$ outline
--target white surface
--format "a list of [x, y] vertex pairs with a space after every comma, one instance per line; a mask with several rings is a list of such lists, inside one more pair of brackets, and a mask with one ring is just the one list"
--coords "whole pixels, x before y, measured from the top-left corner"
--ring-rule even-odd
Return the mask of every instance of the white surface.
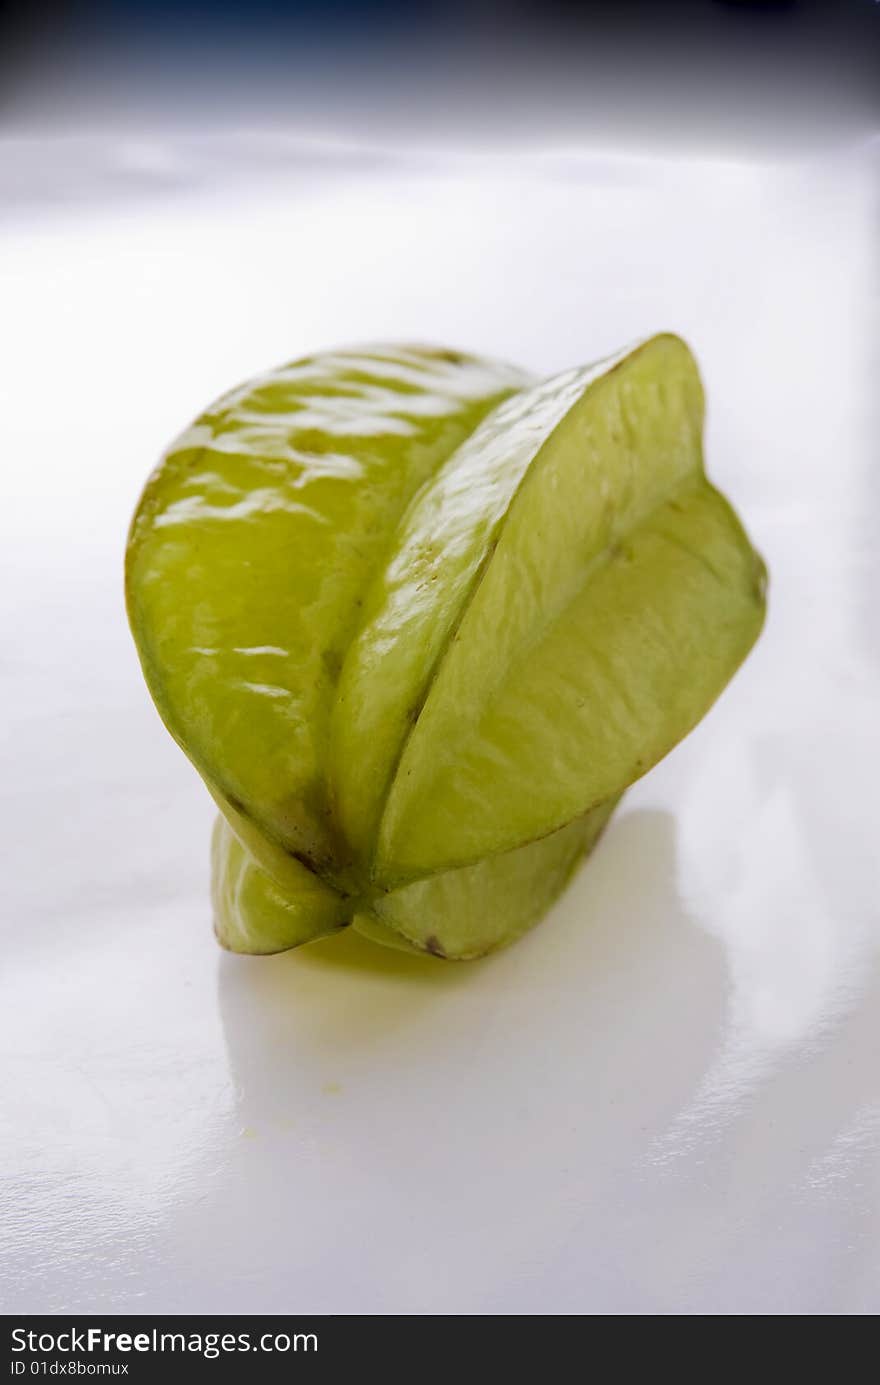
[[[880, 986], [876, 836], [880, 675], [876, 530], [880, 493], [868, 403], [873, 276], [872, 150], [855, 148], [832, 164], [770, 166], [566, 157], [416, 163], [274, 147], [255, 179], [236, 173], [241, 147], [0, 144], [7, 214], [0, 238], [0, 454], [3, 458], [2, 831], [6, 859], [0, 987], [2, 1304], [6, 1311], [256, 1311], [574, 1313], [867, 1313], [880, 1309]], [[757, 650], [700, 729], [628, 796], [599, 849], [552, 917], [517, 946], [487, 963], [457, 966], [407, 959], [343, 940], [266, 961], [224, 958], [212, 942], [206, 884], [210, 802], [149, 704], [123, 617], [121, 566], [126, 525], [141, 484], [166, 440], [214, 395], [244, 376], [310, 349], [373, 338], [420, 338], [501, 354], [540, 371], [581, 363], [659, 327], [683, 331], [700, 356], [709, 392], [709, 470], [737, 504], [770, 565], [770, 620]], [[64, 165], [77, 200], [53, 206]]]

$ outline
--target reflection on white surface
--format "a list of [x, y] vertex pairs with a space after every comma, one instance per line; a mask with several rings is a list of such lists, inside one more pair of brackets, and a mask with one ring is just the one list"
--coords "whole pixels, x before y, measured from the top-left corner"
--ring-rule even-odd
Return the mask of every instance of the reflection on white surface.
[[[8, 493], [3, 512], [0, 828], [8, 851], [0, 984], [2, 1301], [8, 1311], [800, 1312], [867, 1313], [880, 1307], [877, 1050], [880, 1025], [877, 898], [878, 661], [873, 437], [864, 404], [873, 275], [869, 159], [858, 151], [832, 168], [574, 158], [432, 165], [292, 160], [243, 199], [219, 183], [192, 197], [194, 151], [162, 143], [140, 158], [140, 201], [52, 216], [35, 204], [0, 231], [0, 438]], [[378, 337], [431, 339], [507, 357], [544, 373], [590, 359], [660, 327], [691, 338], [707, 377], [710, 470], [742, 511], [770, 565], [770, 623], [754, 655], [701, 727], [627, 798], [592, 861], [543, 927], [491, 962], [459, 967], [386, 954], [346, 937], [279, 959], [220, 958], [210, 935], [206, 881], [210, 803], [149, 706], [123, 619], [120, 567], [127, 517], [160, 448], [209, 399], [238, 379], [309, 349]]]
[[[835, 771], [830, 759], [843, 748], [830, 737], [825, 781], [800, 773], [796, 741], [782, 733], [776, 743], [767, 739], [753, 758], [725, 747], [700, 765], [681, 812], [683, 850], [679, 873], [683, 894], [694, 917], [724, 948], [730, 986], [723, 1040], [690, 1102], [658, 1143], [656, 1156], [661, 1163], [680, 1158], [719, 1135], [736, 1118], [754, 1091], [784, 1062], [823, 1052], [852, 1011], [862, 1004], [875, 976], [880, 929], [873, 902], [877, 859], [870, 840], [873, 819], [863, 815], [864, 804], [834, 806], [834, 815], [821, 814], [811, 833], [810, 810]], [[833, 883], [823, 879], [818, 863], [832, 858], [840, 872]]]
[[871, 1166], [876, 1167], [876, 1153], [880, 1136], [880, 1103], [869, 1103], [840, 1131], [828, 1151], [813, 1161], [806, 1173], [805, 1182], [808, 1189], [831, 1195], [848, 1191], [865, 1204], [866, 1220], [862, 1230], [866, 1237], [876, 1234], [878, 1210], [869, 1175]]

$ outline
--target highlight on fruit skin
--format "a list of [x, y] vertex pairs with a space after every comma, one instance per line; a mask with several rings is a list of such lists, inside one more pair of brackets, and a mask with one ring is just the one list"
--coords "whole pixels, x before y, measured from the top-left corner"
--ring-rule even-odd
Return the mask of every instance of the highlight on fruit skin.
[[172, 444], [144, 490], [131, 526], [125, 565], [129, 619], [148, 686], [167, 727], [200, 772], [220, 810], [212, 846], [212, 894], [217, 938], [232, 952], [276, 953], [350, 927], [381, 944], [451, 959], [477, 958], [513, 940], [542, 916], [597, 840], [621, 795], [695, 726], [731, 678], [760, 633], [765, 607], [766, 571], [731, 506], [706, 478], [702, 458], [703, 393], [695, 361], [682, 339], [665, 333], [588, 367], [538, 381], [505, 364], [423, 346], [381, 346], [316, 355], [257, 378], [222, 397]]

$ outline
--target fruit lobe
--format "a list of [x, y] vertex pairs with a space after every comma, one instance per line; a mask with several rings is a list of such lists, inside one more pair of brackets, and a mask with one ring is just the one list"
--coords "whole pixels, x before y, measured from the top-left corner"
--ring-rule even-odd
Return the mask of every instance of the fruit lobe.
[[167, 726], [216, 792], [239, 807], [266, 834], [325, 874], [338, 871], [347, 853], [329, 805], [324, 759], [337, 677], [372, 574], [386, 556], [399, 516], [424, 479], [524, 377], [509, 367], [429, 349], [378, 348], [361, 352], [341, 352], [301, 361], [245, 385], [223, 397], [173, 444], [148, 484], [133, 522], [127, 558], [127, 604], [148, 684]]

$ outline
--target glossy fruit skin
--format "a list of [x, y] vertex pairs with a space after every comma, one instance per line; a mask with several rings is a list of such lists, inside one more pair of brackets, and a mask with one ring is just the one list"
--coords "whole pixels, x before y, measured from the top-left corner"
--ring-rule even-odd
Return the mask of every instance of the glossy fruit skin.
[[347, 926], [350, 920], [348, 902], [334, 890], [324, 885], [314, 873], [294, 862], [300, 873], [293, 877], [291, 872], [272, 873], [261, 864], [230, 826], [226, 816], [221, 814], [216, 818], [211, 845], [211, 890], [217, 940], [226, 950], [250, 954], [269, 954], [284, 951], [331, 934]]
[[449, 352], [378, 347], [362, 352], [339, 352], [301, 361], [250, 382], [221, 398], [171, 446], [145, 489], [131, 528], [126, 569], [129, 614], [148, 684], [165, 723], [216, 793], [309, 867], [336, 880], [345, 875], [347, 846], [335, 828], [324, 763], [336, 683], [368, 583], [387, 554], [399, 517], [418, 488], [488, 412], [525, 378], [514, 369]]
[[701, 450], [703, 394], [693, 358], [680, 339], [663, 335], [591, 367], [535, 384], [510, 367], [429, 348], [378, 348], [313, 357], [251, 382], [221, 399], [172, 446], [148, 484], [133, 522], [127, 558], [128, 611], [148, 683], [167, 726], [198, 767], [222, 811], [212, 848], [216, 933], [231, 951], [280, 951], [351, 925], [376, 941], [451, 958], [479, 957], [516, 937], [541, 916], [599, 835], [624, 788], [666, 753], [706, 711], [755, 641], [764, 614], [764, 569], [728, 504], [704, 479]]

